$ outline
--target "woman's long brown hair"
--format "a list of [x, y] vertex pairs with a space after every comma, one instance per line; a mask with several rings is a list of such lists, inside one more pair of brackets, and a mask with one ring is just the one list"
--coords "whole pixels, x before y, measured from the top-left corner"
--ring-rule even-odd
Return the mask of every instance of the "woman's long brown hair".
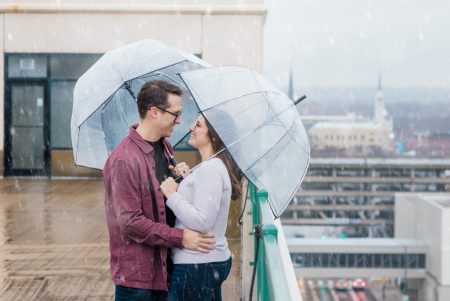
[[[228, 173], [230, 177], [232, 189], [231, 199], [235, 200], [239, 199], [242, 195], [242, 186], [243, 174], [241, 170], [236, 163], [222, 141], [208, 121], [205, 119], [208, 130], [208, 137], [210, 138], [212, 145], [214, 154], [221, 151], [216, 157], [220, 158], [224, 163], [227, 169]], [[222, 151], [222, 149], [226, 149]]]

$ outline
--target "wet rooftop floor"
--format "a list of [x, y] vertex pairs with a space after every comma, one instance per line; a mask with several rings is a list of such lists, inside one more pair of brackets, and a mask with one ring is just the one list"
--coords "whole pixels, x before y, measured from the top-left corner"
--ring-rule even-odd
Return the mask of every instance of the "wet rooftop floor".
[[[114, 287], [109, 276], [109, 260], [108, 237], [103, 204], [103, 185], [101, 180], [41, 180], [19, 179], [2, 179], [0, 183], [0, 301], [15, 300], [113, 300]], [[234, 255], [233, 268], [229, 278], [223, 286], [224, 300], [239, 300], [239, 252], [240, 244], [238, 240], [230, 240], [230, 247]]]

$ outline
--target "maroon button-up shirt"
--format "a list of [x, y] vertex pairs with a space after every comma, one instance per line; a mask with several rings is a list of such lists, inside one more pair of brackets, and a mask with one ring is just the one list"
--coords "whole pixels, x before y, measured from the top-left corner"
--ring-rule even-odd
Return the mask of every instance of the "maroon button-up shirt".
[[[105, 201], [106, 217], [110, 240], [110, 262], [112, 278], [115, 284], [127, 287], [167, 291], [167, 273], [166, 260], [169, 247], [174, 247], [182, 248], [182, 230], [169, 227], [166, 223], [165, 205], [163, 195], [159, 190], [159, 183], [155, 174], [155, 165], [152, 146], [141, 137], [136, 131], [137, 124], [130, 128], [129, 134], [116, 148], [109, 157], [104, 166], [103, 173], [105, 188]], [[172, 151], [168, 142], [164, 141], [165, 145]]]

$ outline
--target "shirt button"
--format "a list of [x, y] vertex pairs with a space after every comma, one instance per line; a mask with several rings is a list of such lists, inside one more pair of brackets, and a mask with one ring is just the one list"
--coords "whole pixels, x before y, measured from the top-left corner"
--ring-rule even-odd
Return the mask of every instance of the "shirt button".
[[161, 216], [164, 215], [164, 211], [161, 211], [160, 214]]
[[155, 170], [155, 168], [156, 167], [152, 166], [152, 170]]

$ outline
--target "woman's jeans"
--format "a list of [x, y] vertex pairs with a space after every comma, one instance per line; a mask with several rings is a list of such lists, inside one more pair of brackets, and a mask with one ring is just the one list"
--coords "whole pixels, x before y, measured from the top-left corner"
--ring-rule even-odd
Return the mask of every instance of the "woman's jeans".
[[192, 300], [199, 301], [221, 301], [221, 286], [229, 274], [231, 269], [232, 261], [231, 256], [227, 261], [196, 264], [175, 264], [174, 269], [170, 277], [169, 292], [168, 301], [188, 301]]

